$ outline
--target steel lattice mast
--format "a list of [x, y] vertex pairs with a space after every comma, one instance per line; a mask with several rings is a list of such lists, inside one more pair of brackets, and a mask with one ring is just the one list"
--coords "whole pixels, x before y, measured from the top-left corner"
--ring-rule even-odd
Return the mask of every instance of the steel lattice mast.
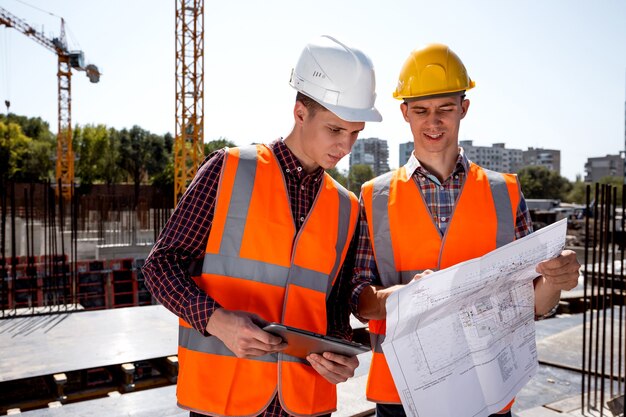
[[203, 148], [204, 136], [204, 116], [203, 112], [204, 102], [204, 77], [203, 72], [204, 50], [204, 13], [203, 0], [177, 0], [176, 15], [176, 124], [174, 148], [174, 192], [175, 204], [179, 200], [195, 173], [204, 156]]

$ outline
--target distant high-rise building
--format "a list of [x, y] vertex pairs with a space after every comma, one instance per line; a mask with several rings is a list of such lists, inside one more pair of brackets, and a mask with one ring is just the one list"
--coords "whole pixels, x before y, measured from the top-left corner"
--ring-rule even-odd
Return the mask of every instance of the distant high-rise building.
[[472, 140], [462, 140], [458, 143], [464, 150], [466, 156], [473, 162], [485, 168], [500, 172], [515, 173], [523, 166], [522, 150], [516, 149], [506, 149], [504, 143], [494, 143], [491, 147], [483, 146], [474, 146]]
[[607, 155], [603, 157], [596, 157], [588, 158], [585, 167], [585, 182], [598, 182], [604, 177], [610, 176], [615, 177], [624, 177], [624, 160], [623, 156], [618, 154], [619, 155]]
[[550, 170], [555, 172], [560, 175], [560, 150], [545, 149], [529, 147], [527, 151], [523, 151], [523, 166], [543, 166]]
[[386, 140], [375, 138], [365, 138], [363, 139], [358, 139], [354, 145], [350, 154], [350, 166], [360, 164], [369, 165], [376, 176], [385, 173], [389, 171], [388, 157], [389, 157], [388, 145]]
[[399, 167], [401, 167], [405, 165], [409, 159], [414, 149], [414, 141], [410, 141], [405, 143], [401, 143], [399, 146]]

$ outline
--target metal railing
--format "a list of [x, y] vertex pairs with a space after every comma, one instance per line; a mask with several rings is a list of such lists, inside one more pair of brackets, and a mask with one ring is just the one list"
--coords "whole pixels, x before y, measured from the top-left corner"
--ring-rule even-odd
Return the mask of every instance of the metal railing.
[[586, 195], [586, 207], [588, 215], [585, 224], [584, 296], [585, 306], [583, 317], [582, 353], [581, 410], [583, 415], [598, 415], [603, 416], [609, 412], [615, 416], [624, 415], [624, 399], [626, 368], [626, 354], [624, 308], [626, 293], [624, 269], [624, 248], [626, 244], [624, 236], [624, 222], [626, 189], [622, 187], [622, 197], [619, 206], [617, 200], [617, 187], [596, 183], [593, 194], [588, 184]]

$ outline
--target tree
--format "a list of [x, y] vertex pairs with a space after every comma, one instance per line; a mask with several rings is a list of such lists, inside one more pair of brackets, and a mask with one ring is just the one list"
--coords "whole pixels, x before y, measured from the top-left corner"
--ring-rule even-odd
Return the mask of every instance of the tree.
[[27, 150], [19, 174], [14, 176], [14, 181], [32, 182], [46, 181], [53, 177], [54, 168], [54, 161], [50, 156], [54, 153], [55, 147], [48, 142], [44, 141], [39, 141], [30, 139], [28, 143]]
[[73, 133], [74, 150], [77, 156], [77, 160], [75, 166], [75, 177], [80, 178], [80, 192], [83, 193], [87, 192], [95, 182], [104, 181], [107, 160], [114, 152], [110, 138], [110, 131], [103, 125], [87, 125], [83, 127], [75, 126]]
[[150, 133], [147, 139], [147, 144], [149, 151], [149, 158], [146, 159], [146, 164], [145, 168], [149, 178], [163, 171], [172, 157], [171, 152], [168, 152], [165, 141], [163, 136]]
[[233, 147], [237, 146], [234, 143], [223, 137], [221, 137], [216, 140], [210, 141], [204, 144], [204, 155], [207, 156], [217, 150], [221, 149], [225, 147]]
[[518, 173], [518, 175], [525, 198], [530, 199], [556, 199], [565, 200], [568, 192], [571, 190], [572, 185], [567, 179], [554, 172], [542, 166], [531, 166], [521, 169]]
[[164, 137], [149, 132], [137, 126], [133, 126], [130, 130], [123, 129], [119, 134], [119, 148], [120, 156], [118, 160], [119, 167], [123, 169], [132, 180], [134, 187], [134, 204], [136, 205], [138, 201], [140, 188], [141, 183], [148, 180], [151, 176], [161, 172], [165, 169], [171, 156], [167, 151]]
[[0, 181], [3, 182], [9, 178], [10, 172], [10, 168], [11, 156], [10, 152], [11, 148], [10, 143], [10, 127], [4, 122], [0, 121]]
[[587, 184], [582, 181], [580, 177], [577, 177], [575, 182], [571, 184], [572, 186], [569, 192], [566, 194], [565, 199], [566, 202], [581, 204], [586, 204], [586, 188]]
[[171, 201], [175, 200], [174, 199], [174, 161], [170, 158], [167, 164], [163, 170], [152, 177], [152, 185], [162, 191], [166, 195], [171, 196]]
[[[605, 184], [616, 188], [616, 199], [617, 205], [621, 207], [622, 195], [623, 191], [624, 177], [606, 176], [601, 178], [599, 182], [601, 184]], [[591, 191], [595, 193], [595, 188]]]
[[120, 147], [120, 132], [113, 128], [108, 128], [108, 144], [106, 153], [103, 157], [101, 162], [102, 164], [102, 170], [100, 178], [104, 183], [110, 186], [122, 180], [123, 178], [123, 173], [119, 170]]
[[56, 137], [50, 130], [48, 123], [38, 117], [34, 118], [30, 118], [26, 116], [21, 116], [11, 113], [10, 112], [7, 116], [0, 114], [0, 121], [6, 123], [14, 123], [20, 126], [24, 135], [36, 141], [44, 141], [54, 146], [56, 143]]
[[338, 182], [343, 186], [347, 188], [347, 176], [345, 172], [341, 172], [335, 167], [336, 168], [331, 168], [326, 170], [327, 173]]
[[357, 164], [351, 166], [348, 174], [349, 182], [349, 190], [354, 192], [355, 194], [359, 195], [362, 184], [374, 177], [374, 173], [371, 166], [363, 164]]
[[49, 141], [36, 141], [24, 134], [20, 125], [12, 122], [6, 123], [0, 121], [0, 178], [16, 181], [21, 181], [25, 182], [46, 180], [51, 177], [53, 165], [51, 156], [53, 153], [53, 147]]
[[171, 155], [173, 151], [174, 138], [172, 134], [168, 132], [163, 137], [164, 143], [167, 153]]

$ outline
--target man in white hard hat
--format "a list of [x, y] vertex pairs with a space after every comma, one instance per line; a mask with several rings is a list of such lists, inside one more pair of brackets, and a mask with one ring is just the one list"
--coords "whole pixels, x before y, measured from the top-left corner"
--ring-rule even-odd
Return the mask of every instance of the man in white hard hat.
[[[368, 319], [373, 352], [366, 392], [367, 399], [376, 402], [376, 417], [406, 417], [382, 348], [386, 333], [386, 298], [400, 287], [432, 270], [442, 269], [485, 254], [532, 232], [531, 220], [516, 176], [487, 170], [470, 161], [459, 146], [458, 139], [461, 120], [467, 115], [470, 103], [464, 93], [475, 85], [458, 56], [447, 45], [431, 44], [413, 51], [403, 65], [393, 97], [403, 101], [399, 107], [414, 137], [414, 151], [405, 166], [376, 178], [363, 185], [361, 194], [362, 214], [351, 298], [354, 312], [363, 319]], [[537, 278], [523, 289], [529, 297], [535, 296], [535, 305], [519, 313], [543, 317], [552, 313], [558, 304], [561, 290], [569, 290], [577, 286], [580, 266], [573, 251], [564, 250], [559, 257], [541, 262], [536, 266]], [[425, 415], [449, 416], [479, 415], [464, 408], [463, 402], [450, 398], [429, 401]], [[490, 405], [492, 413], [511, 416], [512, 395]]]
[[[349, 280], [352, 269], [352, 252], [349, 248], [355, 231], [358, 215], [358, 199], [325, 173], [324, 169], [333, 168], [351, 149], [366, 121], [382, 121], [375, 107], [375, 79], [373, 65], [365, 53], [324, 35], [305, 46], [289, 82], [297, 91], [293, 114], [295, 124], [290, 134], [267, 145], [257, 145], [218, 150], [207, 158], [166, 225], [143, 268], [148, 288], [161, 303], [180, 317], [178, 404], [195, 415], [242, 416], [324, 415], [336, 410], [336, 384], [350, 378], [358, 364], [357, 358], [328, 352], [308, 355], [305, 359], [281, 353], [286, 345], [281, 338], [263, 330], [266, 323], [277, 322], [316, 333], [347, 339], [351, 336], [346, 286], [341, 285], [344, 269]], [[197, 259], [201, 268], [189, 272]]]

